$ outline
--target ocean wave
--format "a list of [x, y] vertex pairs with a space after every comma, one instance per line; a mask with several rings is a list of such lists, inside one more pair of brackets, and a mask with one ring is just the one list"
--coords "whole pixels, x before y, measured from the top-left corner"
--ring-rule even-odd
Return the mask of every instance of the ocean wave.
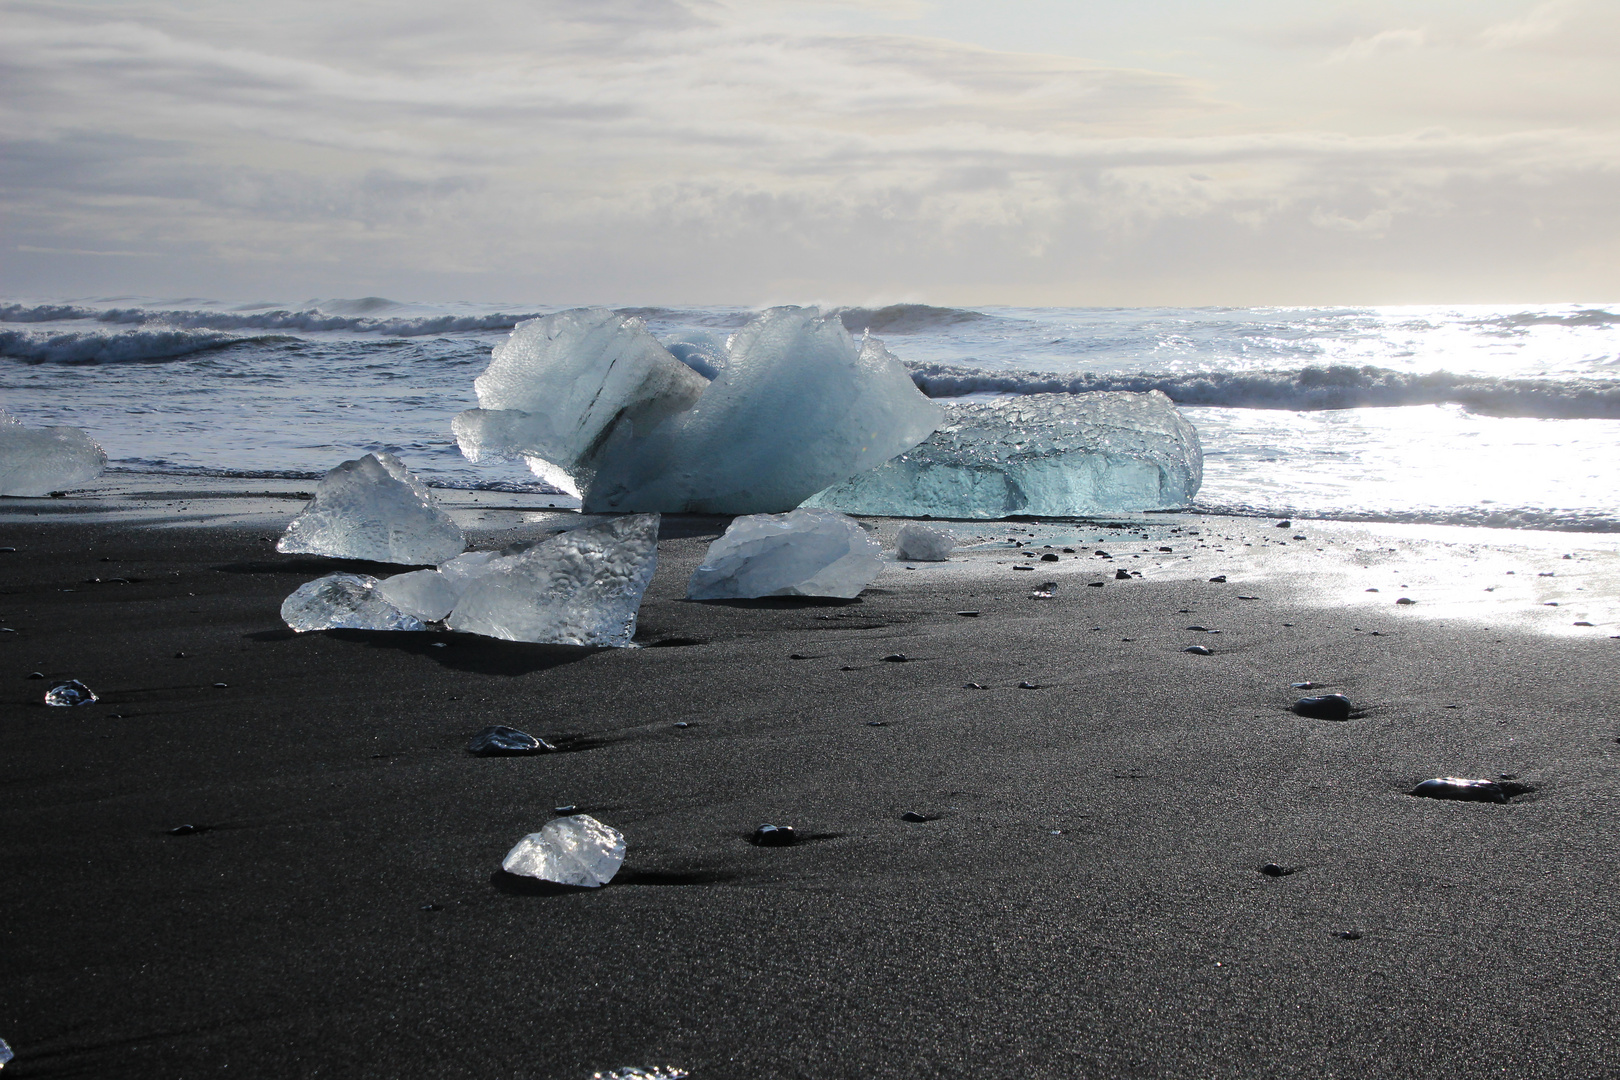
[[1246, 504], [1211, 503], [1200, 500], [1188, 512], [1238, 517], [1283, 518], [1299, 521], [1313, 520], [1340, 521], [1354, 523], [1435, 525], [1563, 532], [1620, 533], [1620, 519], [1602, 512], [1567, 509], [1521, 508], [1514, 509], [1482, 508], [1437, 508], [1405, 511], [1339, 510]]
[[1577, 311], [1560, 313], [1546, 312], [1526, 312], [1475, 321], [1473, 325], [1482, 326], [1498, 326], [1512, 328], [1546, 325], [1559, 325], [1577, 327], [1620, 325], [1620, 314], [1601, 308], [1589, 308]]
[[1454, 375], [1446, 372], [1406, 373], [1373, 367], [1331, 366], [1282, 371], [1145, 374], [996, 372], [934, 364], [907, 364], [915, 383], [927, 396], [941, 398], [980, 393], [1022, 394], [1160, 390], [1179, 405], [1305, 411], [1455, 403], [1482, 415], [1567, 419], [1620, 418], [1620, 381], [1581, 379], [1504, 379]]
[[914, 303], [889, 305], [877, 308], [853, 307], [837, 309], [837, 313], [850, 333], [870, 332], [899, 334], [914, 333], [943, 327], [960, 325], [993, 318], [986, 314], [966, 309], [946, 308]]
[[506, 331], [539, 314], [451, 315], [383, 318], [361, 315], [330, 314], [319, 309], [290, 310], [286, 309], [248, 313], [134, 308], [99, 309], [72, 305], [10, 305], [0, 306], [0, 322], [28, 323], [74, 321], [93, 321], [112, 325], [147, 326], [188, 330], [376, 333], [383, 336], [410, 337], [453, 333]]
[[12, 330], [0, 330], [0, 356], [32, 364], [88, 365], [126, 363], [161, 362], [250, 342], [271, 342], [289, 339], [272, 336], [245, 337], [217, 332], [189, 330], [138, 330], [112, 333], [76, 332], [41, 334]]

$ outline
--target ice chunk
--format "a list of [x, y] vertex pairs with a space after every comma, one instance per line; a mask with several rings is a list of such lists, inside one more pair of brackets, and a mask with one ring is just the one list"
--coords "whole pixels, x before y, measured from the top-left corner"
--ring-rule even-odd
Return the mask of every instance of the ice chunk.
[[545, 741], [520, 730], [505, 726], [497, 725], [484, 728], [475, 734], [466, 747], [469, 752], [481, 756], [501, 756], [524, 755], [551, 752], [557, 749]]
[[949, 531], [913, 523], [901, 527], [897, 537], [897, 557], [917, 561], [947, 561], [956, 546], [955, 538]]
[[884, 464], [816, 494], [804, 505], [870, 514], [988, 519], [1013, 515], [1068, 516], [1186, 506], [1200, 487], [1203, 456], [1196, 432], [1161, 391], [1144, 393], [1037, 394], [947, 406], [945, 424], [922, 444]]
[[653, 514], [626, 516], [560, 534], [511, 555], [486, 560], [486, 572], [470, 579], [445, 624], [450, 628], [510, 640], [558, 644], [628, 647], [632, 642], [641, 598], [655, 570], [659, 516]]
[[711, 342], [678, 341], [685, 363], [654, 340], [641, 323], [598, 308], [567, 312], [520, 325], [476, 382], [481, 408], [459, 414], [453, 427], [469, 459], [522, 456], [549, 482], [582, 493], [585, 510], [743, 513], [788, 510], [816, 491], [880, 463], [924, 439], [943, 414], [917, 390], [905, 370], [874, 338], [857, 344], [836, 316], [823, 317], [813, 309], [779, 308], [766, 311], [734, 335], [723, 357]]
[[2, 1039], [0, 1039], [0, 1068], [14, 1059], [14, 1053], [7, 1043]]
[[28, 428], [15, 418], [0, 409], [0, 496], [43, 496], [52, 492], [83, 484], [101, 475], [108, 456], [83, 430], [72, 427]]
[[419, 631], [425, 628], [418, 618], [399, 610], [377, 593], [378, 580], [370, 576], [345, 573], [334, 573], [307, 583], [290, 594], [282, 604], [280, 614], [288, 626], [298, 632], [333, 629], [355, 629], [397, 631]]
[[696, 600], [731, 599], [771, 596], [817, 596], [854, 598], [883, 570], [882, 547], [856, 522], [841, 514], [820, 510], [797, 510], [781, 515], [750, 515], [736, 518], [721, 537], [711, 544], [702, 564], [690, 578], [687, 597]]
[[378, 582], [376, 589], [377, 595], [402, 612], [425, 622], [443, 621], [459, 600], [460, 590], [453, 581], [437, 569], [414, 571], [389, 577]]
[[97, 696], [88, 686], [77, 680], [68, 680], [49, 689], [44, 698], [46, 705], [61, 707], [76, 706], [94, 703], [99, 700]]
[[343, 462], [325, 475], [308, 506], [291, 522], [277, 546], [277, 551], [411, 565], [432, 564], [448, 560], [466, 548], [462, 530], [436, 503], [431, 492], [393, 455], [382, 452]]
[[574, 815], [551, 820], [540, 831], [523, 837], [503, 859], [502, 868], [510, 873], [567, 885], [597, 887], [610, 881], [623, 863], [626, 850], [625, 839], [621, 833], [587, 815]]

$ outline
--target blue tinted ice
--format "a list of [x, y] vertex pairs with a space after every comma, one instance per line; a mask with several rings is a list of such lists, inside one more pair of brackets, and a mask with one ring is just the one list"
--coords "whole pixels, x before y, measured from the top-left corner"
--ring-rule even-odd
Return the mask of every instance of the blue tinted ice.
[[399, 610], [378, 594], [378, 580], [365, 574], [334, 573], [307, 583], [290, 594], [282, 604], [280, 615], [289, 627], [298, 632], [335, 629], [357, 629], [391, 631], [420, 631], [424, 628], [420, 620]]
[[464, 533], [437, 504], [431, 493], [393, 454], [381, 453], [343, 462], [326, 474], [306, 508], [291, 522], [277, 545], [277, 551], [411, 565], [434, 564], [451, 558], [465, 549]]
[[40, 496], [86, 483], [102, 474], [107, 458], [105, 452], [81, 429], [70, 427], [28, 428], [0, 409], [0, 496]]
[[823, 510], [798, 510], [782, 515], [753, 515], [737, 517], [721, 537], [712, 543], [702, 563], [689, 580], [688, 598], [698, 600], [749, 598], [769, 596], [814, 596], [854, 598], [879, 574], [884, 566], [881, 547], [858, 523], [843, 515]]

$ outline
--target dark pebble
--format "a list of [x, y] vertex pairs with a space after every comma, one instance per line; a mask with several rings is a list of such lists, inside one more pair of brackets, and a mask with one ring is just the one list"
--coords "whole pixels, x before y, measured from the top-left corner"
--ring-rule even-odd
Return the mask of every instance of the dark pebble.
[[228, 684], [224, 682], [217, 682], [213, 684], [213, 688], [228, 688]]
[[14, 546], [6, 546], [4, 547], [0, 547], [0, 553], [10, 553], [18, 551]]
[[1187, 627], [1186, 630], [1194, 632], [1209, 632], [1207, 628], [1201, 625], [1196, 624]]
[[1306, 540], [1307, 536], [1303, 534], [1297, 534], [1292, 537], [1293, 540], [1300, 541]]
[[1033, 571], [1033, 567], [1028, 565], [1017, 565], [1012, 568], [1016, 571]]
[[1401, 597], [1397, 599], [1396, 604], [1402, 606], [1408, 606], [1416, 604], [1418, 602], [1408, 597]]
[[497, 725], [484, 728], [475, 734], [466, 746], [467, 751], [480, 756], [501, 756], [534, 754], [555, 751], [555, 747], [543, 740], [514, 728]]
[[964, 684], [963, 688], [968, 689], [983, 690], [989, 688], [985, 685], [974, 682], [971, 682]]
[[208, 831], [212, 827], [205, 825], [183, 824], [167, 830], [167, 834], [173, 836], [182, 836], [199, 834]]
[[1112, 558], [1112, 556], [1107, 552], [1098, 548], [1095, 552], [1095, 555], [1106, 558]]
[[1352, 930], [1334, 931], [1334, 936], [1343, 940], [1358, 940], [1363, 936], [1360, 931]]
[[809, 657], [803, 654], [795, 653], [789, 656], [789, 660], [802, 660], [809, 659]]
[[1509, 796], [1501, 785], [1493, 781], [1468, 779], [1456, 777], [1441, 777], [1423, 781], [1408, 793], [1413, 796], [1446, 800], [1505, 803]]
[[889, 725], [886, 721], [876, 720], [866, 721], [866, 726], [880, 727]]
[[957, 611], [955, 614], [961, 617], [971, 617], [969, 618], [979, 617], [980, 612], [976, 610], [963, 610], [961, 611]]
[[35, 671], [30, 673], [27, 677], [27, 679], [34, 680], [42, 680], [46, 677], [43, 673]]
[[1352, 702], [1343, 694], [1331, 694], [1322, 696], [1301, 698], [1292, 705], [1292, 712], [1304, 717], [1336, 721], [1342, 721], [1350, 719], [1353, 709]]
[[1048, 552], [1043, 554], [1041, 557], [1041, 561], [1051, 562], [1055, 562], [1059, 561], [1059, 557], [1057, 554]]
[[1070, 547], [1066, 547], [1062, 549], [1063, 553], [1067, 553], [1072, 554], [1076, 553], [1076, 549]]
[[1088, 583], [1088, 587], [1100, 588], [1104, 587], [1104, 582], [1099, 581], [1097, 582], [1092, 582]]
[[904, 653], [895, 653], [886, 655], [881, 658], [883, 662], [898, 663], [908, 662], [909, 658]]
[[1291, 683], [1290, 687], [1295, 689], [1306, 690], [1320, 688], [1324, 685], [1307, 680], [1306, 681]]
[[1183, 652], [1203, 656], [1213, 655], [1213, 651], [1207, 647], [1200, 645], [1195, 645], [1184, 648]]
[[426, 912], [432, 912], [442, 910], [441, 906], [433, 903], [427, 903], [420, 906], [420, 910]]
[[1218, 575], [1208, 579], [1210, 583], [1226, 583], [1227, 579], [1226, 575]]
[[1258, 868], [1258, 872], [1263, 875], [1270, 877], [1278, 877], [1287, 876], [1298, 871], [1301, 868], [1295, 867], [1286, 867], [1273, 863], [1268, 863]]
[[579, 809], [576, 804], [567, 804], [553, 807], [553, 813], [562, 816], [568, 816], [576, 814]]
[[1172, 547], [1162, 546], [1157, 549], [1161, 552], [1166, 553], [1173, 553]]
[[1130, 572], [1123, 568], [1121, 568], [1115, 571], [1115, 580], [1130, 580], [1131, 576]]
[[770, 824], [761, 824], [753, 834], [751, 840], [756, 846], [788, 846], [794, 844], [797, 838], [793, 826], [777, 826]]
[[1371, 587], [1364, 590], [1365, 592], [1372, 593], [1376, 593], [1380, 591], [1377, 587]]
[[1293, 528], [1291, 519], [1284, 519], [1275, 523], [1274, 527], [1282, 529]]
[[186, 653], [182, 651], [173, 654], [175, 659], [183, 659], [187, 657]]
[[933, 820], [931, 817], [914, 811], [908, 811], [900, 815], [902, 821], [913, 823], [924, 823]]
[[1042, 688], [1039, 684], [1025, 680], [1019, 683], [1017, 688], [1024, 689], [1038, 689]]
[[689, 722], [683, 721], [675, 722], [673, 726], [679, 729], [684, 729], [691, 726]]

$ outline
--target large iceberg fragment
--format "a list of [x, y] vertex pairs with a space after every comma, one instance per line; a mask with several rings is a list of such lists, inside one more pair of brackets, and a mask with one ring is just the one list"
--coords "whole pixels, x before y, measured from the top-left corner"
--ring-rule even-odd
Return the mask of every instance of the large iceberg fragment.
[[502, 868], [509, 873], [567, 885], [598, 888], [610, 881], [622, 865], [626, 851], [625, 839], [622, 833], [587, 815], [579, 814], [553, 819], [538, 832], [523, 837], [503, 859]]
[[[626, 647], [632, 643], [641, 598], [655, 571], [658, 514], [628, 515], [557, 535], [511, 554], [498, 553], [469, 567], [477, 572], [465, 578], [460, 597], [445, 622], [450, 628], [508, 640], [557, 644]], [[441, 573], [452, 570], [455, 560], [441, 568]]]
[[419, 619], [398, 609], [377, 593], [378, 580], [368, 575], [334, 573], [307, 583], [288, 596], [281, 606], [280, 615], [290, 628], [298, 632], [335, 629], [356, 629], [390, 631], [417, 631], [425, 629]]
[[101, 475], [108, 456], [83, 430], [72, 427], [27, 428], [15, 418], [0, 409], [0, 496], [39, 496], [83, 484]]
[[343, 462], [325, 475], [308, 506], [290, 523], [277, 546], [277, 551], [411, 565], [435, 564], [449, 559], [465, 549], [463, 530], [437, 505], [432, 493], [393, 455], [382, 452]]
[[804, 504], [862, 514], [990, 519], [1012, 515], [1065, 516], [1170, 508], [1188, 505], [1202, 482], [1202, 453], [1196, 432], [1161, 391], [1025, 395], [1012, 398], [948, 405], [945, 425], [920, 445], [886, 463], [816, 494]]
[[460, 414], [453, 427], [467, 457], [524, 456], [548, 480], [557, 469], [582, 497], [585, 510], [744, 513], [789, 510], [811, 494], [912, 447], [934, 430], [943, 413], [919, 392], [899, 362], [873, 338], [857, 343], [836, 316], [822, 316], [813, 309], [775, 308], [761, 314], [733, 336], [723, 362], [692, 364], [698, 350], [683, 348], [684, 363], [655, 341], [640, 321], [599, 309], [562, 313], [520, 325], [476, 383], [481, 408]]
[[733, 599], [772, 596], [806, 596], [855, 598], [884, 568], [881, 546], [856, 522], [840, 513], [803, 509], [780, 515], [753, 515], [738, 517], [709, 548], [704, 560], [689, 580], [688, 598], [696, 600]]
[[914, 561], [948, 561], [956, 546], [955, 537], [948, 531], [910, 522], [899, 530], [896, 543], [896, 553], [899, 558]]

